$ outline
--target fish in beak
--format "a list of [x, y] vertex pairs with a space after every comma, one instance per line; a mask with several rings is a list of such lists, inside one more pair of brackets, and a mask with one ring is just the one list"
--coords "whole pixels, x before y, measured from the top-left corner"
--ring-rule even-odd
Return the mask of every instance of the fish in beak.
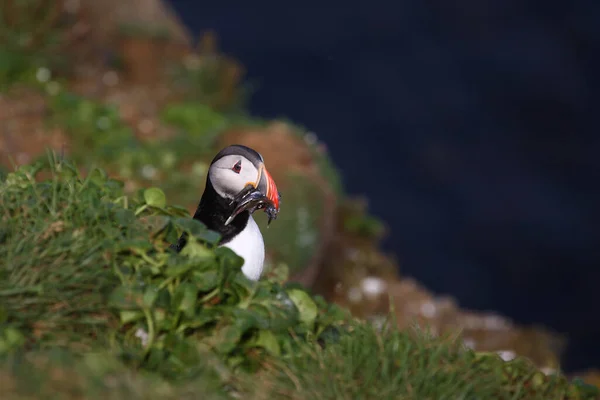
[[259, 209], [264, 209], [268, 217], [268, 225], [276, 218], [280, 208], [281, 196], [273, 179], [262, 162], [258, 169], [258, 176], [256, 182], [248, 182], [243, 190], [232, 200], [231, 205], [235, 205], [235, 209], [229, 218], [226, 220], [225, 225], [227, 225], [240, 213], [244, 211], [248, 211], [252, 214]]

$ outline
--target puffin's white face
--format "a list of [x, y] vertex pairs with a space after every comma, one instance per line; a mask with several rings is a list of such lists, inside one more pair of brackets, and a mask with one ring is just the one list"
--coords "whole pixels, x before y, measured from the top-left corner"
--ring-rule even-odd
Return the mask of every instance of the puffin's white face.
[[241, 155], [228, 155], [219, 159], [211, 165], [208, 174], [215, 191], [223, 198], [232, 199], [239, 193], [249, 184], [256, 186], [260, 178], [260, 172], [251, 161]]

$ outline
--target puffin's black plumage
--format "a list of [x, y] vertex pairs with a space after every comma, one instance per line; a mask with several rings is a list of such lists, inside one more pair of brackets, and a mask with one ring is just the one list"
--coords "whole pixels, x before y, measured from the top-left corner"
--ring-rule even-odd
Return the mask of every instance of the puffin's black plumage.
[[[220, 196], [215, 190], [211, 181], [207, 177], [206, 187], [193, 218], [203, 223], [211, 230], [218, 232], [221, 236], [220, 244], [225, 244], [230, 241], [237, 235], [244, 230], [248, 222], [250, 216], [250, 212], [244, 211], [239, 214], [227, 225], [225, 225], [226, 220], [233, 212], [235, 208], [235, 204], [231, 204], [231, 201]], [[242, 145], [233, 145], [225, 148], [216, 155], [211, 162], [211, 165], [221, 158], [228, 155], [240, 155], [251, 161], [255, 165], [263, 161], [262, 157], [259, 153], [252, 149]], [[177, 252], [181, 251], [187, 242], [187, 234], [183, 233], [177, 242], [169, 247]]]
[[[235, 205], [230, 205], [230, 200], [225, 199], [218, 195], [209, 179], [208, 178], [205, 190], [193, 218], [205, 224], [208, 229], [218, 232], [221, 236], [220, 244], [225, 244], [242, 231], [247, 225], [250, 214], [247, 210], [239, 214], [227, 225], [224, 224], [229, 215], [233, 212]], [[181, 251], [187, 242], [187, 234], [183, 233], [176, 244], [169, 246], [178, 252]]]

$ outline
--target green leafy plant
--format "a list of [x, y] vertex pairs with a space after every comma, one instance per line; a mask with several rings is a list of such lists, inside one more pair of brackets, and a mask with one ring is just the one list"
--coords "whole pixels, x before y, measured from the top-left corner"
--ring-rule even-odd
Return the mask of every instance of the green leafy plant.
[[[49, 163], [24, 166], [6, 175], [0, 186], [0, 378], [3, 383], [2, 399], [28, 395], [34, 381], [45, 399], [64, 392], [88, 397], [135, 398], [196, 398], [203, 396], [223, 397], [312, 399], [395, 398], [595, 399], [598, 395], [597, 388], [567, 381], [560, 375], [545, 376], [523, 358], [507, 364], [497, 356], [475, 353], [450, 340], [432, 337], [420, 331], [399, 332], [393, 320], [379, 329], [351, 318], [348, 312], [287, 281], [287, 268], [279, 266], [258, 283], [247, 280], [240, 272], [242, 259], [226, 247], [218, 247], [219, 235], [189, 217], [183, 208], [170, 205], [161, 189], [151, 187], [130, 195], [124, 194], [122, 183], [108, 177], [104, 171], [96, 168], [84, 177], [71, 163], [51, 158]], [[181, 253], [171, 252], [168, 247], [184, 231], [191, 239]], [[38, 180], [40, 171], [50, 175], [50, 179]]]
[[[64, 163], [54, 164], [52, 181], [37, 182], [33, 179], [42, 166], [23, 167], [8, 175], [0, 190], [1, 210], [5, 223], [1, 231], [0, 256], [2, 260], [0, 291], [3, 307], [4, 351], [23, 346], [30, 349], [52, 346], [87, 349], [108, 345], [135, 365], [173, 378], [188, 373], [202, 362], [197, 344], [210, 348], [228, 367], [255, 368], [262, 348], [272, 354], [290, 352], [294, 344], [293, 336], [316, 340], [325, 329], [334, 325], [327, 310], [317, 311], [316, 300], [298, 288], [289, 288], [282, 282], [265, 281], [255, 284], [239, 273], [243, 260], [226, 247], [215, 247], [220, 237], [196, 220], [180, 217], [188, 213], [179, 207], [168, 205], [163, 192], [156, 188], [149, 188], [131, 197], [122, 194], [122, 185], [97, 169], [83, 179], [73, 165]], [[190, 242], [179, 255], [166, 249], [184, 231], [191, 235]]]

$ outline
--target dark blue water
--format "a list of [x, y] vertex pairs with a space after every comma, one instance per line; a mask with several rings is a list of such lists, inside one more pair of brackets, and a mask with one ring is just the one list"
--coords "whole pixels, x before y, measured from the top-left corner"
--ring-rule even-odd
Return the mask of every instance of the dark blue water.
[[384, 246], [400, 258], [402, 274], [413, 276], [435, 292], [455, 295], [464, 307], [496, 310], [523, 323], [542, 323], [571, 336], [565, 367], [572, 370], [600, 364], [600, 318], [598, 288], [600, 281], [600, 188], [600, 135], [597, 111], [600, 63], [600, 1], [573, 1], [567, 5], [545, 1], [543, 7], [523, 0], [467, 0], [452, 2], [437, 0], [372, 1], [320, 2], [204, 2], [176, 0], [170, 1], [194, 35], [211, 28], [218, 33], [221, 48], [244, 63], [249, 81], [260, 84], [249, 105], [253, 113], [266, 117], [286, 116], [314, 131], [326, 144], [343, 174], [347, 191], [369, 197], [371, 210], [388, 223], [392, 231]]

